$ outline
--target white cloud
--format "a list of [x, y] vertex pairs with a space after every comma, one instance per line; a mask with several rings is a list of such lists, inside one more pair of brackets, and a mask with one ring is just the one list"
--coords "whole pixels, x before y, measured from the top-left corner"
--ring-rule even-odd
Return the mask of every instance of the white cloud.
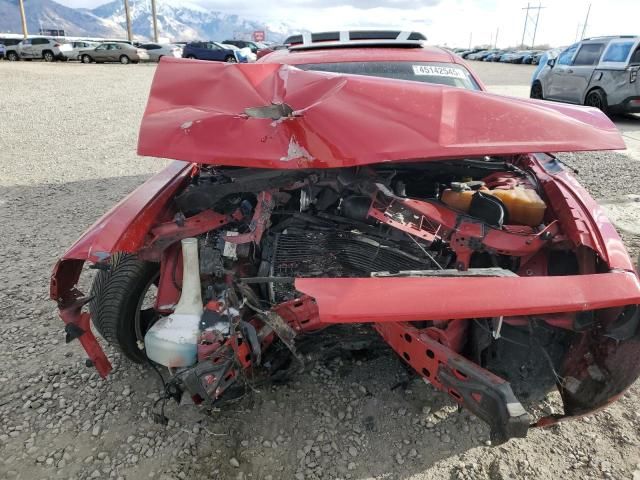
[[[244, 0], [189, 0], [206, 8], [242, 15], [254, 19], [263, 19], [265, 23], [282, 22], [305, 29], [317, 31], [356, 28], [392, 28], [422, 31], [429, 39], [429, 43], [446, 44], [452, 46], [468, 46], [471, 37], [472, 44], [487, 44], [493, 40], [498, 28], [498, 45], [504, 47], [517, 45], [521, 42], [525, 16], [522, 9], [528, 3], [523, 0], [294, 0], [273, 0], [267, 3]], [[577, 32], [581, 32], [588, 5], [592, 4], [586, 35], [639, 34], [640, 0], [542, 0], [545, 7], [541, 12], [535, 43], [546, 43], [556, 46], [572, 44]], [[57, 0], [68, 5], [90, 7], [104, 2], [104, 0]], [[532, 36], [532, 28], [525, 41], [529, 42]], [[530, 0], [533, 6], [537, 0]]]

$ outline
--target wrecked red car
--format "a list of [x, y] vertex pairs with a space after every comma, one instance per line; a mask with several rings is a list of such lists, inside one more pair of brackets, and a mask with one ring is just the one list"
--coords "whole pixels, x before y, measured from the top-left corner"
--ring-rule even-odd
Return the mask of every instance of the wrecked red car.
[[[78, 339], [103, 377], [112, 369], [89, 324], [132, 360], [169, 368], [168, 394], [211, 405], [258, 373], [275, 368], [274, 352], [301, 363], [296, 343], [307, 334], [338, 324], [369, 324], [416, 373], [488, 423], [494, 443], [525, 436], [530, 426], [543, 426], [594, 411], [616, 399], [640, 373], [639, 322], [640, 282], [619, 235], [596, 203], [550, 152], [624, 149], [624, 143], [611, 121], [596, 109], [490, 95], [460, 59], [441, 49], [423, 47], [421, 35], [407, 32], [345, 32], [292, 37], [289, 49], [274, 52], [255, 64], [228, 65], [178, 59], [163, 59], [157, 70], [140, 130], [139, 155], [177, 159], [100, 218], [59, 260], [52, 274], [50, 292], [59, 307], [69, 340]], [[564, 402], [564, 413], [533, 419], [520, 402], [556, 387]], [[98, 271], [88, 295], [76, 288], [85, 262]]]

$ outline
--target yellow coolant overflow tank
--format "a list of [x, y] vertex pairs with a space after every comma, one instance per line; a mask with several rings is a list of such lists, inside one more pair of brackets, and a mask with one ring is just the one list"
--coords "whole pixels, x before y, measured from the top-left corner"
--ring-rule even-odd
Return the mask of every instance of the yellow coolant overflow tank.
[[487, 195], [491, 195], [500, 200], [506, 210], [507, 216], [505, 223], [535, 227], [542, 223], [546, 209], [546, 205], [535, 190], [519, 186], [515, 186], [511, 188], [502, 188], [490, 189], [483, 185], [478, 186], [479, 182], [458, 183], [453, 182], [450, 188], [444, 190], [441, 196], [441, 201], [445, 204], [454, 209], [471, 214], [470, 210], [474, 195], [478, 192]]

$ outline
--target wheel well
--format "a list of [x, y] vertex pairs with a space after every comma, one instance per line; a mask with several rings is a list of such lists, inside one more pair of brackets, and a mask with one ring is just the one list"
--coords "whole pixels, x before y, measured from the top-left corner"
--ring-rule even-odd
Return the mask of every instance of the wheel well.
[[539, 79], [535, 79], [537, 80], [534, 80], [531, 86], [531, 92], [535, 86], [539, 86], [542, 92], [542, 96], [544, 97], [544, 89], [542, 83]]
[[596, 86], [587, 91], [587, 92], [584, 96], [582, 103], [584, 104], [586, 101], [586, 100], [591, 93], [597, 90], [601, 91], [606, 101], [607, 97], [606, 92], [600, 87]]

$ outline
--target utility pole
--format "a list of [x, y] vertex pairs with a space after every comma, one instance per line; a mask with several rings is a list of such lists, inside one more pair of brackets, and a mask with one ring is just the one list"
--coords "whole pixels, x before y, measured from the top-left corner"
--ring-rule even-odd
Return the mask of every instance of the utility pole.
[[471, 44], [472, 46], [472, 31], [470, 34], [469, 45], [469, 49], [473, 48], [472, 47]]
[[583, 27], [582, 33], [581, 40], [585, 38], [586, 30], [589, 18], [591, 6], [591, 3], [590, 3], [588, 8], [585, 21]]
[[126, 17], [127, 33], [128, 39], [130, 42], [133, 41], [132, 29], [131, 22], [129, 5], [128, 0], [123, 0], [124, 1], [125, 17]]
[[532, 43], [531, 47], [534, 48], [535, 46], [535, 41], [537, 30], [540, 13], [540, 11], [542, 8], [541, 3], [539, 3], [539, 6], [538, 6], [536, 18], [534, 30]]
[[529, 15], [530, 5], [528, 2], [526, 9], [525, 20], [522, 37], [521, 44], [521, 49], [524, 45], [524, 41], [527, 28], [527, 24], [529, 19]]
[[28, 34], [24, 4], [23, 0], [19, 0], [19, 6], [20, 10], [22, 27], [24, 39], [28, 37]]
[[499, 33], [499, 26], [496, 31], [495, 42], [494, 44], [494, 48], [497, 48], [498, 37]]
[[158, 34], [157, 21], [156, 8], [156, 4], [155, 0], [151, 0], [152, 13], [153, 27], [153, 34], [154, 42], [158, 43]]
[[[527, 28], [530, 21], [533, 25], [534, 29], [532, 41], [532, 47], [535, 42], [535, 39], [537, 31], [539, 18], [541, 9], [546, 8], [541, 5], [541, 2], [537, 7], [533, 7], [528, 3], [526, 8], [522, 8], [522, 10], [526, 10], [525, 15], [525, 22], [522, 36], [521, 47], [522, 49], [525, 45], [525, 38], [527, 34]], [[535, 19], [530, 12], [534, 11], [538, 11]]]

